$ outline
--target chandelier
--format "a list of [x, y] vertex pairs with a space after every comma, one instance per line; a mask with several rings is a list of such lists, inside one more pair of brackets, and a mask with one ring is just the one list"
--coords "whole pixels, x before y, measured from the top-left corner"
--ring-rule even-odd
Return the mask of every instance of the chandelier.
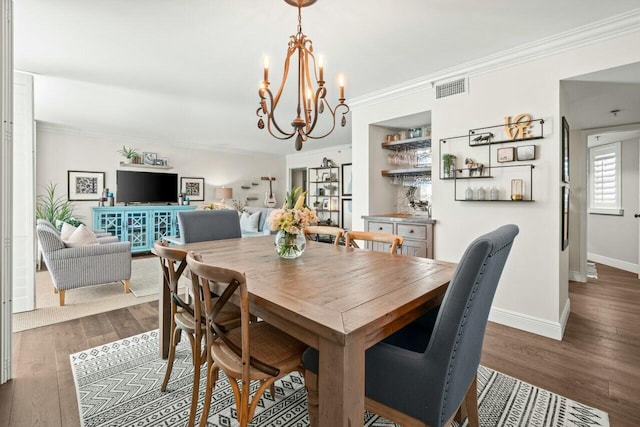
[[[344, 79], [340, 76], [339, 89], [339, 104], [333, 109], [326, 98], [327, 92], [323, 75], [324, 71], [322, 57], [319, 57], [317, 67], [312, 42], [302, 31], [301, 14], [301, 8], [311, 5], [318, 0], [283, 0], [287, 3], [298, 8], [298, 20], [297, 33], [289, 38], [282, 82], [274, 96], [270, 88], [268, 61], [265, 57], [264, 70], [264, 78], [259, 88], [260, 106], [256, 111], [259, 129], [265, 129], [265, 121], [268, 132], [274, 137], [281, 140], [286, 140], [296, 136], [295, 147], [297, 151], [301, 150], [303, 143], [309, 139], [320, 139], [329, 135], [335, 129], [337, 109], [342, 109], [341, 127], [346, 125], [346, 114], [350, 111], [349, 106], [345, 104], [344, 89]], [[291, 131], [282, 128], [275, 119], [275, 114], [288, 78], [290, 62], [295, 53], [297, 56], [297, 114], [291, 123]], [[319, 115], [323, 114], [327, 109], [330, 116], [330, 128], [324, 133], [316, 134]]]

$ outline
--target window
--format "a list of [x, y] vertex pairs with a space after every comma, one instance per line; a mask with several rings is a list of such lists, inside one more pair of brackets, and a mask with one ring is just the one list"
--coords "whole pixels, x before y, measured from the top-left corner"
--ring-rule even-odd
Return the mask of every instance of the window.
[[612, 143], [593, 147], [589, 149], [590, 157], [589, 183], [590, 208], [589, 212], [593, 214], [623, 215], [621, 199], [621, 170], [620, 166], [621, 160], [621, 142]]

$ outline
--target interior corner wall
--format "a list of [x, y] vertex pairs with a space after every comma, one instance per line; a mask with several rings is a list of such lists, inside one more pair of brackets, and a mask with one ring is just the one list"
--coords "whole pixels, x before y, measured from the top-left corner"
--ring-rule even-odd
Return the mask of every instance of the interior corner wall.
[[[194, 204], [210, 203], [214, 201], [214, 188], [221, 186], [230, 187], [234, 190], [232, 199], [242, 200], [250, 196], [258, 197], [258, 200], [249, 202], [249, 206], [262, 206], [265, 192], [269, 191], [268, 182], [259, 180], [261, 176], [275, 176], [273, 191], [282, 201], [285, 191], [285, 157], [279, 155], [249, 154], [191, 149], [153, 143], [144, 143], [137, 140], [97, 135], [89, 135], [76, 131], [52, 130], [38, 124], [37, 128], [36, 193], [42, 195], [44, 186], [52, 183], [57, 185], [56, 195], [66, 198], [67, 192], [67, 171], [71, 170], [105, 172], [105, 186], [116, 194], [116, 170], [121, 169], [174, 173], [181, 177], [205, 177], [205, 201]], [[132, 167], [120, 167], [120, 161], [124, 158], [116, 152], [124, 145], [135, 148], [140, 152], [154, 152], [159, 157], [167, 158], [172, 169], [136, 169]], [[91, 208], [98, 205], [98, 201], [73, 201], [74, 212], [84, 223], [91, 224], [92, 220]], [[246, 190], [240, 188], [248, 181], [258, 181], [259, 185]]]
[[537, 148], [533, 181], [534, 203], [474, 203], [454, 201], [453, 182], [439, 180], [439, 161], [435, 161], [433, 167], [433, 216], [436, 221], [434, 251], [436, 260], [458, 261], [469, 243], [476, 237], [506, 223], [515, 223], [520, 229], [494, 299], [490, 320], [556, 339], [561, 339], [568, 314], [569, 302], [567, 292], [569, 253], [560, 249], [561, 218], [560, 207], [561, 114], [566, 112], [561, 109], [560, 81], [575, 76], [640, 61], [640, 51], [627, 47], [640, 44], [640, 31], [610, 39], [469, 78], [469, 92], [435, 101], [431, 91], [420, 91], [387, 101], [363, 102], [353, 109], [354, 226], [363, 226], [360, 216], [369, 212], [376, 194], [365, 178], [377, 171], [370, 171], [371, 150], [380, 150], [379, 144], [372, 145], [368, 137], [369, 125], [391, 117], [399, 117], [427, 110], [432, 110], [433, 159], [441, 158], [437, 142], [442, 138], [466, 134], [469, 129], [502, 124], [505, 117], [526, 113], [544, 120], [545, 139], [534, 141]]

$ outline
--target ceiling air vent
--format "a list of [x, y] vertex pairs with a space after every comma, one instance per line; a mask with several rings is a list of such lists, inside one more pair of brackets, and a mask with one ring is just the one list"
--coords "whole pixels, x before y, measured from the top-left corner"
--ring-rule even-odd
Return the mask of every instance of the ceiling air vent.
[[467, 92], [467, 79], [468, 78], [464, 77], [459, 79], [436, 85], [436, 99], [447, 97]]

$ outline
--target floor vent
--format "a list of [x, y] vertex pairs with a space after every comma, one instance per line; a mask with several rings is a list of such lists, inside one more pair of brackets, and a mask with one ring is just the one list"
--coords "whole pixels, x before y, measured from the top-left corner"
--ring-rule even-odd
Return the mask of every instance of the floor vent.
[[436, 99], [447, 97], [467, 92], [467, 87], [468, 79], [465, 77], [459, 79], [436, 85]]

